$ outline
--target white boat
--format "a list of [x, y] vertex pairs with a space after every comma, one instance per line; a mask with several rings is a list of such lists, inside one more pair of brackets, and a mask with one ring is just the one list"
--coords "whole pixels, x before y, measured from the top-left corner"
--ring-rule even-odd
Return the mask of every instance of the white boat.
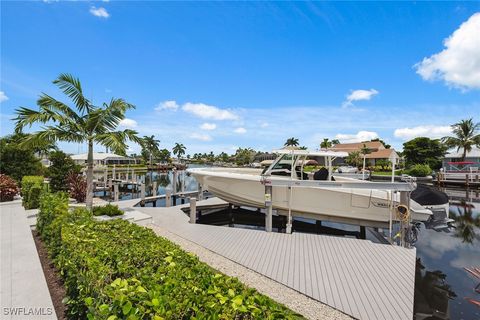
[[[327, 151], [310, 152], [306, 150], [277, 150], [278, 157], [266, 170], [221, 168], [201, 168], [188, 170], [197, 180], [201, 184], [203, 189], [232, 204], [240, 206], [265, 207], [265, 183], [272, 185], [272, 203], [278, 214], [297, 216], [319, 220], [341, 222], [364, 226], [384, 227], [389, 225], [391, 217], [395, 221], [395, 208], [400, 202], [400, 194], [392, 190], [412, 191], [416, 187], [415, 183], [399, 183], [371, 182], [337, 176], [333, 176], [331, 163], [335, 157], [345, 157], [347, 153]], [[311, 176], [314, 180], [309, 179], [308, 175], [304, 172], [302, 164], [307, 157], [323, 158], [329, 169], [321, 169]], [[413, 221], [428, 221], [433, 214], [432, 210], [410, 199], [410, 211]]]

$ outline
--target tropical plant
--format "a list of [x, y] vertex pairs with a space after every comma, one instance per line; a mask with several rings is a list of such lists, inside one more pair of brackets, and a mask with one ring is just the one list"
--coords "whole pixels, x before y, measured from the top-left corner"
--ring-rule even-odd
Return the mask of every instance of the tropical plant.
[[111, 217], [123, 215], [125, 213], [116, 205], [108, 204], [104, 206], [94, 207], [93, 210], [93, 215], [96, 216], [100, 216], [105, 215]]
[[375, 164], [381, 168], [383, 170], [388, 170], [391, 165], [392, 164], [390, 160], [386, 159], [378, 159]]
[[19, 189], [15, 180], [8, 176], [9, 175], [0, 174], [0, 202], [11, 201], [13, 201], [14, 197], [18, 194], [19, 190]]
[[87, 183], [83, 175], [78, 173], [79, 172], [72, 171], [67, 175], [66, 180], [67, 184], [69, 193], [69, 195], [77, 201], [77, 203], [81, 203], [85, 202], [87, 190]]
[[256, 153], [253, 149], [249, 148], [238, 148], [234, 157], [235, 157], [235, 161], [237, 165], [246, 165], [251, 163], [254, 159], [254, 157]]
[[406, 167], [410, 167], [417, 164], [428, 164], [431, 168], [436, 170], [440, 168], [442, 164], [441, 159], [446, 153], [446, 147], [440, 143], [439, 139], [432, 139], [425, 137], [418, 137], [403, 143], [403, 151], [402, 155], [405, 157]]
[[152, 160], [159, 152], [159, 148], [160, 140], [155, 139], [155, 135], [150, 135], [152, 136], [144, 136], [141, 141], [142, 152], [141, 153], [144, 160], [146, 162], [148, 161], [149, 165], [152, 165]]
[[428, 164], [417, 164], [406, 170], [406, 174], [416, 177], [425, 177], [432, 174], [432, 170], [429, 166]]
[[22, 179], [22, 187], [21, 191], [22, 197], [22, 203], [25, 209], [34, 209], [39, 207], [41, 194], [44, 188], [43, 184], [44, 184], [44, 176], [24, 176]]
[[284, 146], [298, 146], [299, 144], [299, 140], [298, 138], [290, 137], [292, 138], [288, 138], [284, 144]]
[[170, 162], [171, 153], [170, 152], [168, 149], [162, 149], [158, 152], [157, 157], [157, 159], [161, 162]]
[[39, 175], [43, 174], [43, 168], [39, 158], [37, 158], [32, 150], [19, 145], [18, 140], [19, 139], [27, 136], [25, 135], [10, 135], [0, 139], [0, 173], [5, 174], [14, 179], [17, 183], [21, 182], [23, 176], [28, 175]]
[[328, 138], [324, 138], [322, 142], [320, 144], [320, 148], [325, 149], [327, 149], [331, 147], [332, 145], [332, 141], [328, 141], [330, 140]]
[[471, 151], [473, 146], [480, 147], [480, 133], [477, 132], [480, 130], [480, 123], [474, 123], [472, 118], [461, 121], [452, 125], [452, 132], [455, 136], [447, 136], [442, 138], [442, 142], [449, 148], [457, 148], [457, 152], [461, 149], [463, 149], [462, 157], [462, 161], [464, 161], [467, 153]]
[[340, 142], [338, 139], [334, 139], [331, 141], [332, 145], [336, 145], [341, 143]]
[[62, 278], [67, 297], [68, 317], [74, 319], [171, 319], [179, 317], [183, 319], [285, 319], [302, 318], [286, 307], [242, 284], [238, 279], [223, 275], [202, 262], [194, 255], [189, 254], [167, 239], [156, 236], [152, 230], [119, 219], [101, 222], [93, 220], [85, 209], [78, 209], [69, 213], [65, 197], [50, 195], [42, 198], [42, 204], [37, 223], [40, 234]]
[[23, 139], [21, 145], [26, 146], [37, 146], [47, 142], [63, 141], [79, 143], [87, 143], [88, 147], [87, 166], [87, 195], [86, 202], [87, 208], [91, 211], [93, 200], [93, 148], [95, 143], [106, 147], [118, 154], [125, 154], [128, 140], [140, 143], [141, 139], [137, 137], [137, 132], [130, 129], [125, 129], [121, 131], [116, 131], [120, 121], [124, 119], [126, 111], [135, 107], [121, 98], [112, 98], [109, 103], [105, 103], [101, 106], [96, 106], [84, 96], [80, 80], [69, 74], [60, 74], [58, 78], [53, 81], [73, 102], [75, 109], [60, 101], [44, 93], [40, 97], [37, 102], [40, 110], [35, 110], [24, 107], [16, 108], [16, 131], [20, 132], [25, 126], [31, 126], [36, 123], [49, 124], [40, 130]]
[[359, 167], [361, 166], [362, 162], [362, 157], [359, 151], [351, 151], [345, 159], [346, 163], [352, 166]]
[[69, 189], [67, 178], [70, 173], [73, 172], [78, 174], [80, 171], [80, 166], [76, 165], [70, 156], [61, 151], [54, 151], [49, 154], [49, 159], [51, 163], [47, 170], [47, 175], [50, 179], [50, 191], [53, 192], [64, 191], [68, 191]]
[[175, 146], [174, 146], [172, 151], [174, 155], [176, 155], [179, 161], [180, 161], [181, 156], [185, 154], [186, 148], [183, 144], [179, 143], [175, 143]]

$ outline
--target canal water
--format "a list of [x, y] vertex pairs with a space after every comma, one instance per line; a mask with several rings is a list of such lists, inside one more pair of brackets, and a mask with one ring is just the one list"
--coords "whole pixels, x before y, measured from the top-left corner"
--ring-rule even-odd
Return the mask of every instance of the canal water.
[[[478, 192], [458, 188], [454, 189], [443, 189], [450, 197], [450, 217], [455, 220], [455, 228], [451, 228], [448, 232], [438, 232], [432, 229], [427, 229], [422, 223], [418, 235], [418, 240], [415, 246], [417, 250], [417, 260], [415, 286], [415, 298], [414, 313], [417, 320], [425, 319], [480, 320], [480, 305], [474, 305], [476, 300], [480, 304], [480, 278], [476, 278], [466, 270], [477, 267], [480, 271], [480, 196]], [[220, 225], [260, 229], [264, 229], [264, 219], [262, 215], [250, 210], [239, 209], [234, 212], [235, 220], [233, 224], [226, 211], [218, 213], [202, 222]], [[147, 184], [147, 195], [152, 193], [151, 187], [153, 181], [157, 181], [157, 194], [164, 194], [166, 189], [172, 189], [174, 176], [171, 172], [153, 172], [143, 173], [140, 178]], [[196, 191], [198, 185], [193, 177], [179, 172], [175, 183], [177, 191]], [[323, 223], [319, 231], [332, 232], [331, 227], [342, 229], [347, 236], [356, 236], [358, 227], [329, 223]], [[294, 232], [319, 232], [318, 225], [305, 219], [294, 221]], [[129, 199], [139, 196], [135, 189], [130, 186], [124, 186], [121, 190], [121, 199]], [[165, 206], [165, 200], [158, 200], [156, 206]], [[176, 199], [179, 204], [181, 199]]]

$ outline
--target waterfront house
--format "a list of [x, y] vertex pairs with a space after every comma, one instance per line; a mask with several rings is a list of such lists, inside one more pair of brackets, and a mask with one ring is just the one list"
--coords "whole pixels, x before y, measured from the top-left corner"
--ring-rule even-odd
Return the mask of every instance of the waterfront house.
[[[351, 143], [337, 144], [328, 149], [332, 151], [340, 151], [349, 153], [354, 152], [362, 152], [362, 148], [366, 147], [371, 151], [366, 156], [367, 166], [375, 166], [379, 160], [387, 160], [397, 165], [399, 163], [400, 157], [396, 151], [392, 148], [386, 148], [382, 142], [378, 141], [366, 141], [368, 142]], [[338, 165], [344, 161], [344, 159], [337, 159], [334, 161], [334, 165]]]
[[480, 167], [480, 148], [476, 147], [472, 147], [472, 150], [466, 154], [465, 160], [462, 160], [463, 153], [463, 149], [461, 147], [459, 150], [455, 149], [451, 150], [446, 154], [442, 160], [442, 167], [448, 169], [451, 165], [456, 163], [458, 164], [469, 165], [475, 167]]
[[[121, 165], [136, 164], [136, 159], [131, 157], [127, 157], [115, 154], [109, 153], [94, 152], [93, 154], [94, 166], [105, 165]], [[87, 164], [87, 159], [88, 155], [86, 152], [81, 154], [72, 155], [71, 157], [76, 164], [84, 166]]]

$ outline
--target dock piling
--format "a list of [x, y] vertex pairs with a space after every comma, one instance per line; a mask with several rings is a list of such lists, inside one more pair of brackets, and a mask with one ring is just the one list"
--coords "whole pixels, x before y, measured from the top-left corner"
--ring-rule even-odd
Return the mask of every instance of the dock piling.
[[273, 213], [272, 196], [272, 186], [265, 185], [265, 203], [266, 207], [265, 228], [266, 232], [272, 232], [272, 217]]
[[153, 183], [152, 195], [155, 197], [157, 194], [157, 183], [155, 180]]
[[119, 201], [119, 186], [118, 184], [114, 184], [114, 201], [117, 202]]
[[171, 205], [171, 190], [169, 189], [167, 189], [165, 194], [165, 198], [166, 204], [165, 202], [165, 207], [170, 207]]
[[189, 198], [190, 202], [190, 223], [195, 224], [196, 222], [196, 199], [195, 197], [191, 197]]

